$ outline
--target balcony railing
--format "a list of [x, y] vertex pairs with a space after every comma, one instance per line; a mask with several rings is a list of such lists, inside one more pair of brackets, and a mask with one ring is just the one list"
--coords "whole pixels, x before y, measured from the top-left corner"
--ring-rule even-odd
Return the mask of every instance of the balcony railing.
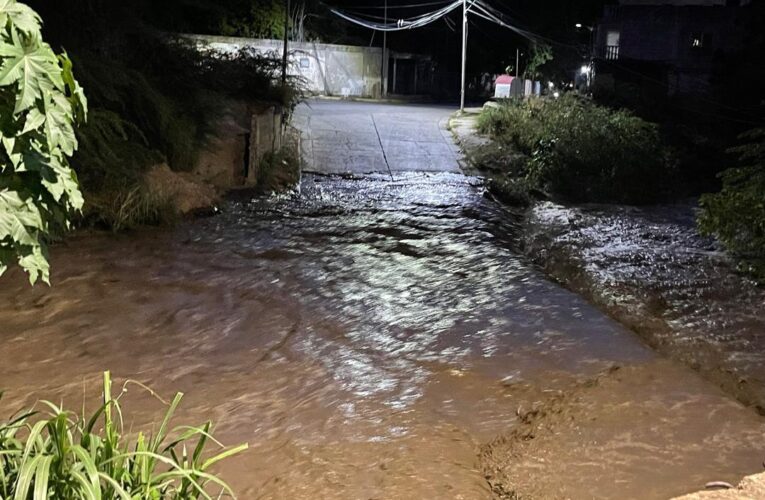
[[615, 60], [619, 59], [619, 45], [607, 45], [605, 48], [605, 52], [604, 56], [606, 60]]

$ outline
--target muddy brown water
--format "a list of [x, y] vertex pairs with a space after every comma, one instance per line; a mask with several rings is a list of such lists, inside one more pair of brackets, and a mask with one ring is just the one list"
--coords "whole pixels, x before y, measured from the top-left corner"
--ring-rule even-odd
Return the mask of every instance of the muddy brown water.
[[[479, 180], [454, 174], [409, 174], [352, 179], [306, 176], [299, 194], [251, 199], [242, 195], [228, 201], [218, 216], [190, 221], [172, 229], [145, 230], [127, 235], [79, 235], [53, 249], [53, 287], [30, 288], [18, 270], [1, 279], [0, 302], [0, 385], [7, 391], [2, 414], [41, 398], [67, 401], [78, 408], [85, 394], [98, 392], [99, 372], [109, 368], [119, 380], [137, 379], [169, 398], [176, 389], [186, 393], [178, 422], [217, 421], [219, 438], [228, 443], [250, 442], [250, 451], [227, 462], [220, 471], [242, 498], [512, 498], [665, 498], [694, 490], [711, 480], [732, 481], [762, 468], [764, 420], [685, 367], [659, 357], [632, 334], [577, 296], [552, 283], [513, 250], [514, 218], [484, 196]], [[154, 398], [132, 387], [124, 400], [132, 429], [143, 427], [163, 408]]]

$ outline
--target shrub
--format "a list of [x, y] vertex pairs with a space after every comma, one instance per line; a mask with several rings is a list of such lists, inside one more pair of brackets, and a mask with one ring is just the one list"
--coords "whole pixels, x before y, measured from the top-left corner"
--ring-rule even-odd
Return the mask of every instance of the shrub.
[[656, 126], [622, 110], [615, 111], [594, 104], [588, 100], [568, 94], [558, 99], [512, 100], [498, 107], [485, 110], [479, 118], [479, 130], [528, 157], [523, 173], [530, 186], [566, 200], [578, 202], [615, 202], [641, 204], [655, 202], [667, 195], [674, 181], [674, 165], [661, 143]]
[[745, 268], [753, 273], [761, 279], [765, 279], [765, 129], [761, 128], [744, 133], [741, 138], [745, 143], [729, 151], [738, 156], [740, 165], [726, 170], [721, 174], [723, 185], [721, 192], [703, 195], [700, 200], [701, 208], [699, 223], [701, 232], [708, 235], [716, 235], [730, 252], [740, 258]]
[[49, 265], [47, 259], [46, 238], [52, 231], [69, 227], [72, 214], [80, 210], [83, 203], [76, 176], [67, 161], [78, 147], [73, 125], [84, 120], [87, 112], [86, 99], [72, 72], [72, 65], [66, 54], [57, 56], [41, 37], [41, 20], [33, 10], [15, 0], [0, 1], [0, 149], [0, 276], [14, 260], [27, 271], [32, 285], [39, 279], [49, 282]]
[[199, 427], [184, 426], [171, 430], [169, 425], [183, 395], [179, 392], [172, 401], [155, 435], [139, 433], [131, 444], [124, 438], [122, 426], [123, 413], [119, 401], [126, 388], [116, 398], [112, 397], [110, 373], [106, 372], [103, 379], [103, 404], [92, 416], [76, 415], [48, 402], [42, 402], [48, 409], [48, 417], [36, 420], [37, 412], [27, 412], [0, 426], [0, 498], [39, 499], [168, 499], [186, 500], [217, 497], [232, 493], [226, 483], [208, 471], [212, 465], [247, 448], [246, 444], [227, 449], [214, 456], [206, 456], [205, 449], [210, 441], [222, 447], [212, 436], [210, 421]]

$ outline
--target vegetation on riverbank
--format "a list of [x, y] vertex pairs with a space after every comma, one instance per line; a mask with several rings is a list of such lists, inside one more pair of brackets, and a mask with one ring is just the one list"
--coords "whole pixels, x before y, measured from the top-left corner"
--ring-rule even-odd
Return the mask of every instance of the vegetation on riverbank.
[[485, 109], [478, 118], [478, 129], [492, 138], [494, 142], [476, 156], [479, 167], [488, 167], [494, 174], [493, 183], [505, 197], [522, 204], [536, 195], [574, 202], [604, 202], [642, 204], [655, 202], [669, 195], [674, 182], [675, 167], [671, 155], [662, 145], [656, 126], [625, 111], [606, 108], [571, 93], [556, 99], [510, 100], [498, 106]]
[[765, 280], [765, 129], [761, 128], [745, 133], [741, 138], [745, 143], [730, 150], [739, 158], [739, 165], [725, 170], [721, 175], [723, 186], [721, 192], [703, 195], [700, 202], [702, 210], [699, 219], [699, 227], [703, 233], [717, 236], [729, 251], [741, 261], [743, 270], [756, 276], [761, 280]]
[[[140, 2], [136, 5], [99, 0], [64, 0], [63, 4], [30, 0], [31, 4], [40, 11], [46, 21], [45, 29], [53, 44], [67, 47], [76, 65], [80, 79], [88, 94], [92, 110], [90, 122], [77, 133], [82, 148], [71, 162], [80, 178], [85, 198], [83, 223], [116, 229], [147, 223], [152, 224], [174, 219], [173, 205], [150, 191], [144, 176], [151, 167], [165, 163], [175, 172], [188, 172], [195, 166], [198, 154], [215, 133], [215, 125], [224, 113], [228, 101], [235, 100], [283, 105], [288, 112], [296, 104], [299, 94], [295, 80], [282, 87], [279, 78], [281, 60], [276, 55], [265, 56], [246, 49], [234, 54], [199, 51], [190, 43], [164, 33], [163, 17], [155, 15], [156, 6]], [[71, 30], [71, 18], [89, 20], [77, 30]], [[126, 222], [119, 213], [131, 214]]]
[[127, 382], [120, 393], [113, 398], [110, 373], [106, 372], [103, 379], [103, 403], [92, 415], [76, 414], [49, 402], [40, 403], [47, 408], [47, 416], [38, 419], [39, 411], [29, 411], [13, 416], [9, 422], [0, 425], [0, 497], [23, 499], [128, 499], [140, 498], [189, 500], [193, 499], [218, 497], [218, 493], [232, 493], [228, 485], [209, 470], [212, 465], [246, 449], [246, 444], [224, 450], [212, 456], [206, 453], [206, 446], [211, 443], [223, 447], [211, 434], [211, 422], [198, 427], [183, 426], [172, 429], [168, 426], [183, 396], [180, 392], [173, 399], [157, 431], [151, 435], [140, 433], [129, 443], [124, 436], [124, 415], [119, 399], [126, 391]]

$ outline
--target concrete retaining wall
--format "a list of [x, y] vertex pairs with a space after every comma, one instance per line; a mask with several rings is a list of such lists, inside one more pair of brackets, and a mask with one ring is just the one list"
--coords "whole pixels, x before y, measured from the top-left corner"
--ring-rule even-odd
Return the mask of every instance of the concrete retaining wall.
[[[381, 97], [381, 77], [382, 49], [378, 47], [366, 47], [306, 42], [289, 42], [289, 74], [303, 78], [306, 92], [330, 96]], [[200, 35], [183, 35], [184, 38], [194, 41], [200, 49], [208, 49], [224, 52], [235, 52], [245, 48], [251, 48], [263, 54], [271, 54], [280, 58], [284, 41], [278, 40]]]
[[278, 106], [266, 107], [255, 107], [242, 102], [229, 102], [224, 116], [216, 125], [215, 135], [201, 152], [193, 171], [195, 175], [221, 189], [227, 189], [239, 186], [256, 186], [260, 168], [263, 159], [268, 153], [279, 150], [282, 146], [285, 128], [283, 123], [282, 108]]

